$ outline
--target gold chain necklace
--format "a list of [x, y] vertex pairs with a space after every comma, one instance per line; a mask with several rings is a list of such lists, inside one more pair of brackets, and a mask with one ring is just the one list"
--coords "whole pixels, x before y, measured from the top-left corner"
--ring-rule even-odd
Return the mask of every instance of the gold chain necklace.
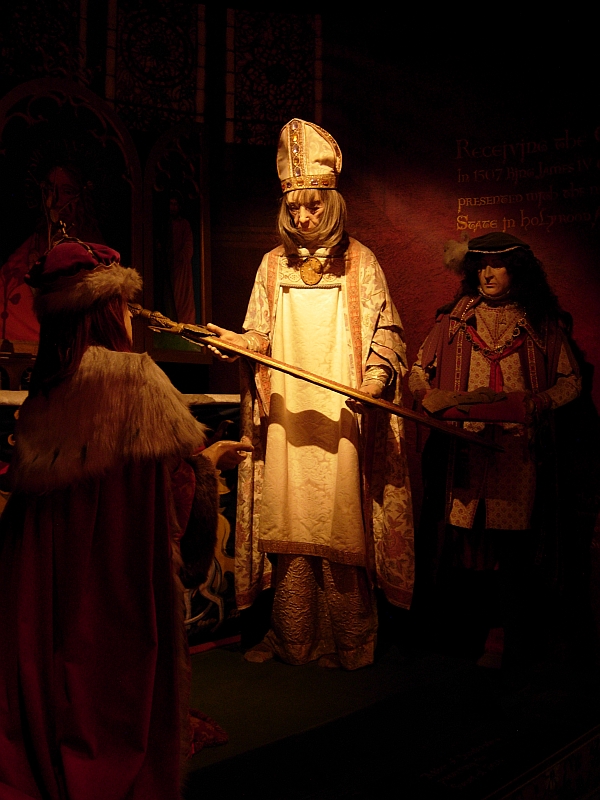
[[484, 356], [499, 354], [512, 345], [514, 340], [520, 335], [525, 323], [525, 317], [523, 317], [516, 322], [512, 332], [503, 344], [493, 347], [487, 347], [483, 348], [474, 341], [468, 329], [468, 326], [463, 322], [461, 326], [465, 334], [466, 339], [471, 343], [474, 351], [481, 351]]

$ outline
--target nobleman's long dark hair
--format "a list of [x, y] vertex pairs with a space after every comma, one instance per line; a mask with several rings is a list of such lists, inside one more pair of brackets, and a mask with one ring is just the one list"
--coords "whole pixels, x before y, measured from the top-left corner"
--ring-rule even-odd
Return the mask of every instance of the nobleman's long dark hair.
[[97, 301], [92, 307], [83, 311], [65, 312], [45, 315], [40, 321], [40, 336], [38, 353], [32, 372], [30, 386], [30, 394], [34, 395], [41, 391], [46, 393], [75, 373], [85, 352], [90, 346], [97, 345], [113, 351], [130, 352], [132, 347], [125, 325], [125, 301], [120, 294], [110, 298]]
[[[562, 309], [557, 297], [549, 285], [544, 267], [529, 248], [518, 247], [517, 249], [495, 255], [500, 258], [510, 276], [510, 298], [523, 308], [531, 325], [539, 332], [546, 320], [550, 320], [560, 325], [567, 335], [571, 337], [573, 324], [572, 316]], [[463, 279], [451, 307], [443, 309], [448, 311], [462, 296], [477, 296], [479, 292], [479, 270], [485, 267], [486, 254], [467, 252], [463, 262]]]

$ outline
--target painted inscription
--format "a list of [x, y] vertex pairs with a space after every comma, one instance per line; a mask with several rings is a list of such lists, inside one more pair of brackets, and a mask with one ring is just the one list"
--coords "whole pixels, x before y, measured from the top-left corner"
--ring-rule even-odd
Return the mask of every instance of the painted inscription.
[[461, 190], [456, 203], [456, 229], [475, 235], [490, 230], [519, 233], [536, 227], [549, 233], [561, 226], [584, 226], [589, 230], [600, 226], [600, 125], [593, 130], [574, 132], [568, 128], [552, 136], [514, 141], [482, 142], [466, 137], [455, 139], [456, 178]]

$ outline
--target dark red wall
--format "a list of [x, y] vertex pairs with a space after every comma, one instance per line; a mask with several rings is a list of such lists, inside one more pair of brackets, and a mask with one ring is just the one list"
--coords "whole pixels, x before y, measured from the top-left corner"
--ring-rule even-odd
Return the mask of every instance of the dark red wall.
[[[483, 59], [439, 53], [436, 62], [426, 63], [367, 55], [347, 46], [347, 36], [333, 43], [325, 91], [329, 129], [340, 143], [345, 159], [343, 189], [349, 203], [351, 232], [377, 253], [404, 321], [411, 359], [415, 354], [433, 320], [435, 309], [452, 298], [458, 281], [442, 267], [443, 243], [467, 230], [471, 238], [494, 229], [508, 231], [528, 242], [546, 267], [549, 279], [563, 306], [574, 315], [576, 339], [594, 365], [600, 364], [600, 343], [596, 334], [600, 305], [599, 235], [600, 227], [600, 117], [593, 69], [586, 70], [580, 42], [577, 61], [567, 57], [576, 43], [563, 43], [564, 61], [544, 62], [543, 80], [531, 80], [545, 42], [532, 46], [528, 58], [498, 59], [489, 54]], [[597, 404], [600, 399], [600, 382], [593, 390]]]

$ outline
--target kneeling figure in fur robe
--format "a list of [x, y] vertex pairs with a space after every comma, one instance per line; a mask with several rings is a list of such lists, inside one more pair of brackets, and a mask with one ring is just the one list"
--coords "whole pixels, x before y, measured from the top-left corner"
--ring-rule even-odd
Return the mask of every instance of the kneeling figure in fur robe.
[[0, 637], [3, 652], [0, 668], [0, 797], [63, 800], [176, 800], [180, 795], [180, 761], [188, 746], [188, 664], [182, 613], [180, 549], [198, 550], [193, 538], [203, 534], [210, 554], [216, 525], [217, 506], [216, 473], [210, 459], [195, 454], [204, 442], [204, 428], [191, 415], [181, 395], [148, 356], [130, 352], [126, 301], [141, 287], [139, 274], [118, 264], [118, 254], [104, 247], [68, 242], [56, 246], [30, 277], [38, 285], [37, 311], [41, 321], [40, 349], [29, 396], [21, 409], [11, 472], [13, 492], [0, 523]]

